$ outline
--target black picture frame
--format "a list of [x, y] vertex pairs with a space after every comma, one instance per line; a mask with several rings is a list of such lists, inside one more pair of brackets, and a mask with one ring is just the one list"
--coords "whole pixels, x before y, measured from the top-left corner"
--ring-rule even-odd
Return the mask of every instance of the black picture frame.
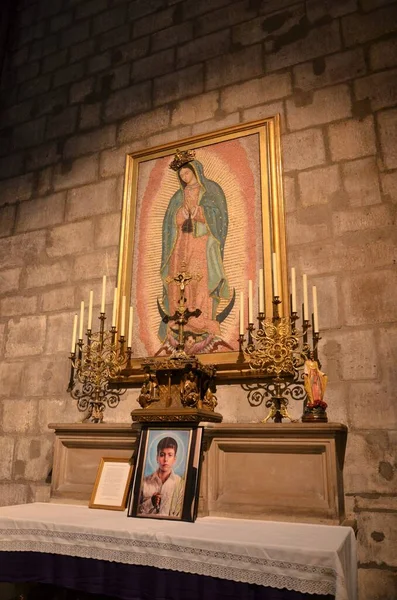
[[139, 441], [132, 486], [127, 513], [129, 517], [164, 519], [181, 521], [194, 522], [197, 517], [202, 450], [203, 428], [196, 425], [170, 425], [153, 426], [148, 424], [142, 426]]

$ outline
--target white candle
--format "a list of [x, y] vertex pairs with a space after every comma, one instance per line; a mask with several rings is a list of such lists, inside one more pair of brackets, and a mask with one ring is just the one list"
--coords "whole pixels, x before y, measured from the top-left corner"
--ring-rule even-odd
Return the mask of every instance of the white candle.
[[316, 286], [313, 286], [312, 290], [313, 304], [313, 328], [315, 333], [319, 333], [318, 318], [318, 309], [317, 294], [317, 290]]
[[126, 296], [123, 296], [122, 298], [121, 317], [120, 336], [125, 336], [125, 331], [126, 311]]
[[260, 313], [264, 313], [264, 286], [263, 273], [263, 269], [260, 269], [259, 272], [259, 311]]
[[127, 347], [131, 348], [132, 346], [132, 340], [133, 320], [133, 308], [134, 307], [130, 306], [129, 315], [128, 335], [128, 340]]
[[93, 302], [93, 292], [94, 291], [90, 290], [89, 299], [88, 319], [88, 327], [87, 325], [88, 330], [92, 330], [92, 322]]
[[103, 276], [102, 287], [101, 306], [100, 312], [103, 313], [105, 313], [105, 309], [106, 293], [106, 275]]
[[74, 353], [75, 351], [76, 342], [77, 328], [78, 316], [76, 313], [74, 316], [73, 330], [72, 339], [71, 349], [71, 353]]
[[303, 318], [304, 320], [308, 320], [308, 294], [307, 279], [307, 275], [303, 273], [303, 279], [302, 277], [303, 283]]
[[295, 313], [297, 312], [296, 307], [296, 272], [294, 267], [292, 267], [291, 270], [291, 310], [294, 314]]
[[117, 286], [114, 290], [113, 308], [112, 319], [112, 324], [111, 322], [112, 327], [116, 327], [116, 323], [117, 307], [118, 295], [118, 291]]
[[240, 320], [240, 335], [244, 335], [245, 328], [244, 325], [244, 294], [242, 290], [240, 293], [240, 314], [239, 312]]
[[80, 315], [79, 332], [79, 339], [82, 340], [83, 338], [83, 330], [84, 312], [84, 301], [81, 301]]
[[248, 309], [249, 323], [253, 323], [253, 287], [252, 280], [249, 280], [248, 293]]
[[277, 256], [275, 252], [272, 255], [272, 262], [273, 270], [272, 268], [273, 280], [273, 293], [274, 297], [279, 296], [278, 285], [278, 281], [277, 260]]

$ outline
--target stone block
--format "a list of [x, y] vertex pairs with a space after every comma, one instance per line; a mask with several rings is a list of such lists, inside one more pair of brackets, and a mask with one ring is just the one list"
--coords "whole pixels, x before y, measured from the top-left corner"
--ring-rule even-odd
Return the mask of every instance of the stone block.
[[80, 111], [79, 123], [78, 125], [79, 129], [89, 129], [99, 127], [101, 123], [101, 103], [95, 103], [97, 104], [82, 105]]
[[151, 36], [146, 36], [133, 41], [129, 43], [118, 47], [117, 50], [121, 52], [122, 58], [120, 59], [124, 62], [131, 63], [135, 60], [143, 56], [148, 55], [150, 46]]
[[[394, 326], [387, 326], [389, 327], [380, 328], [378, 332], [378, 345], [380, 358], [380, 362], [382, 366], [383, 383], [394, 390], [396, 385], [396, 379], [397, 375], [395, 367], [395, 353], [397, 345], [397, 328]], [[393, 398], [393, 393], [390, 393], [390, 397]]]
[[176, 48], [176, 68], [182, 68], [193, 64], [200, 63], [216, 56], [227, 54], [230, 49], [231, 40], [230, 39], [230, 33], [228, 29], [224, 29], [214, 33], [208, 34], [203, 37], [199, 37]]
[[242, 111], [242, 122], [248, 122], [260, 119], [263, 119], [277, 115], [280, 115], [280, 126], [282, 131], [286, 131], [285, 105], [283, 101], [279, 101], [281, 102], [277, 102], [266, 104], [262, 104], [255, 107], [249, 108]]
[[85, 100], [87, 96], [93, 92], [94, 86], [95, 81], [93, 77], [74, 83], [70, 88], [70, 104], [79, 103]]
[[62, 192], [42, 198], [26, 201], [20, 204], [16, 228], [17, 232], [23, 232], [47, 227], [62, 223], [64, 215], [65, 205], [65, 193]]
[[70, 10], [69, 12], [64, 12], [60, 14], [53, 17], [50, 21], [50, 32], [57, 32], [67, 27], [72, 24], [73, 18], [73, 14]]
[[158, 32], [152, 37], [151, 46], [153, 52], [157, 52], [164, 49], [175, 46], [178, 47], [184, 43], [190, 41], [193, 37], [193, 26], [192, 22], [183, 22], [183, 23], [171, 26]]
[[36, 172], [36, 179], [35, 192], [37, 196], [41, 196], [46, 195], [51, 191], [53, 191], [52, 185], [52, 181], [53, 169], [50, 165], [49, 167]]
[[[53, 355], [57, 353], [62, 353], [65, 357], [70, 350], [72, 338], [73, 322], [73, 315], [69, 312], [48, 316], [47, 327], [47, 334], [45, 350], [46, 354]], [[78, 304], [73, 302], [71, 308], [75, 307], [77, 313]], [[86, 308], [88, 305], [88, 301], [89, 297], [84, 298]], [[70, 292], [69, 296], [72, 300], [72, 295]], [[72, 292], [72, 287], [68, 289]], [[85, 322], [84, 329], [87, 327]], [[64, 362], [61, 358], [60, 362]], [[87, 308], [86, 310], [86, 317], [87, 315]], [[61, 306], [57, 309], [60, 310]]]
[[306, 13], [310, 22], [314, 24], [319, 20], [331, 17], [335, 19], [339, 17], [357, 11], [357, 0], [333, 0], [332, 2], [328, 2], [328, 0], [309, 0], [306, 4]]
[[68, 102], [68, 90], [65, 86], [57, 89], [53, 90], [42, 96], [36, 99], [33, 106], [32, 113], [36, 116], [40, 116], [50, 114], [54, 114], [60, 111], [67, 106]]
[[297, 205], [296, 199], [297, 195], [296, 190], [296, 181], [295, 177], [284, 176], [283, 181], [283, 187], [284, 205], [286, 214], [293, 213], [296, 209], [296, 203]]
[[77, 116], [77, 107], [70, 107], [65, 109], [58, 114], [47, 117], [46, 138], [49, 139], [58, 138], [63, 136], [68, 135], [74, 132], [76, 128]]
[[84, 64], [81, 62], [79, 62], [60, 69], [55, 72], [53, 82], [53, 86], [56, 87], [65, 85], [73, 83], [76, 80], [82, 79], [84, 75]]
[[[335, 381], [328, 381], [328, 382], [325, 394], [325, 400], [328, 404], [327, 411], [329, 422], [340, 423], [348, 425], [347, 407], [349, 402], [347, 386]], [[330, 372], [326, 371], [327, 375]]]
[[116, 214], [105, 215], [96, 219], [95, 230], [95, 245], [100, 248], [112, 246], [118, 246], [120, 233], [120, 225], [121, 217], [120, 213], [114, 213]]
[[286, 44], [270, 54], [266, 54], [266, 68], [268, 72], [273, 71], [313, 59], [319, 57], [338, 52], [342, 48], [339, 29], [339, 24], [336, 20], [325, 25], [311, 29], [296, 40]]
[[[70, 372], [70, 365], [67, 353], [65, 351], [64, 360], [55, 357], [41, 358], [26, 364], [21, 385], [22, 393], [27, 397], [49, 397], [53, 396], [57, 397], [65, 392], [68, 383]], [[67, 350], [69, 350], [72, 339], [72, 326], [70, 329], [70, 338], [68, 334]], [[70, 314], [70, 323], [72, 323], [72, 317]], [[35, 412], [37, 416], [37, 405]]]
[[107, 8], [107, 0], [89, 0], [84, 2], [80, 2], [77, 6], [75, 10], [76, 18], [79, 19], [88, 17], [97, 14], [101, 12]]
[[[380, 373], [380, 367], [377, 355], [377, 350], [374, 332], [371, 328], [361, 330], [328, 331], [326, 335], [326, 348], [330, 354], [331, 359], [336, 356], [337, 362], [337, 371], [338, 379], [345, 381], [367, 380], [376, 379]], [[373, 388], [375, 384], [368, 382]], [[358, 429], [359, 427], [353, 419], [353, 421]], [[320, 295], [321, 302], [323, 304], [323, 300]], [[362, 385], [357, 382], [357, 386]], [[353, 393], [351, 388], [350, 395]]]
[[19, 287], [19, 282], [21, 273], [21, 269], [8, 269], [0, 271], [0, 289], [2, 295], [7, 293], [16, 291]]
[[174, 14], [176, 9], [173, 6], [164, 10], [159, 10], [152, 14], [139, 19], [134, 15], [135, 11], [135, 6], [131, 6], [130, 12], [130, 16], [133, 22], [133, 37], [140, 37], [145, 36], [174, 25]]
[[8, 317], [20, 315], [32, 314], [36, 312], [37, 306], [37, 296], [8, 296], [0, 301], [1, 313], [3, 317]]
[[43, 484], [37, 483], [31, 483], [29, 487], [30, 487], [30, 491], [32, 502], [50, 502], [51, 492], [51, 488], [50, 484], [42, 483]]
[[397, 167], [397, 109], [380, 112], [377, 117], [379, 126], [380, 134], [381, 150], [385, 167], [388, 169], [392, 169]]
[[74, 294], [74, 287], [63, 287], [61, 288], [57, 288], [43, 293], [41, 297], [41, 307], [44, 312], [50, 312], [68, 309], [72, 309], [75, 305]]
[[95, 51], [95, 39], [87, 39], [73, 46], [69, 50], [70, 55], [69, 62], [71, 64], [77, 62], [85, 58], [93, 55]]
[[246, 109], [250, 106], [258, 104], [264, 104], [277, 99], [290, 95], [291, 91], [291, 77], [289, 73], [269, 75], [239, 84], [233, 85], [221, 91], [221, 97], [220, 106], [223, 111], [229, 112], [233, 112], [243, 107]]
[[120, 119], [146, 111], [151, 109], [151, 82], [144, 82], [129, 87], [129, 88], [118, 91], [112, 94], [105, 105], [104, 115], [105, 121], [112, 121]]
[[111, 54], [109, 50], [101, 54], [94, 54], [94, 56], [88, 60], [87, 74], [93, 74], [98, 73], [101, 71], [108, 71], [111, 66]]
[[[350, 326], [391, 322], [397, 319], [397, 306], [394, 300], [394, 295], [389, 293], [397, 283], [397, 273], [390, 269], [385, 269], [374, 272], [346, 275], [342, 282], [342, 296], [344, 305], [346, 324]], [[375, 265], [368, 259], [368, 263], [373, 269]]]
[[286, 228], [287, 238], [291, 244], [305, 243], [310, 244], [317, 241], [324, 240], [330, 237], [331, 233], [327, 222], [327, 212], [322, 210], [317, 210], [308, 209], [299, 211], [299, 216], [294, 213], [287, 215], [286, 222]]
[[[397, 258], [397, 252], [393, 236], [379, 236], [379, 232], [361, 232], [359, 238], [361, 242], [357, 243], [357, 238], [353, 236], [346, 236], [332, 242], [314, 243], [309, 247], [302, 245], [294, 247], [295, 262], [302, 272], [312, 275], [351, 271], [363, 268], [367, 269], [369, 264], [372, 268], [389, 267]], [[352, 304], [352, 315], [357, 310]]]
[[365, 100], [369, 99], [373, 111], [377, 111], [383, 108], [394, 107], [397, 103], [397, 69], [382, 72], [358, 79], [354, 83], [354, 87], [355, 95], [358, 100]]
[[202, 14], [211, 12], [221, 7], [227, 6], [229, 4], [228, 0], [202, 0], [198, 2], [194, 0], [185, 0], [183, 8], [184, 8], [183, 15], [187, 19], [195, 18]]
[[380, 41], [371, 45], [369, 51], [369, 61], [371, 69], [375, 71], [391, 68], [397, 65], [397, 39], [394, 37], [390, 39]]
[[65, 397], [55, 399], [51, 398], [47, 399], [43, 399], [39, 401], [39, 406], [38, 417], [39, 427], [41, 431], [47, 431], [49, 423], [74, 423], [81, 420], [83, 416], [83, 413], [79, 413], [77, 406], [77, 402], [65, 393]]
[[131, 29], [129, 22], [120, 26], [102, 34], [100, 37], [99, 45], [101, 50], [106, 50], [117, 46], [118, 47], [123, 44], [129, 42]]
[[42, 73], [50, 73], [65, 66], [68, 61], [68, 53], [66, 47], [65, 50], [60, 50], [60, 51], [45, 57], [43, 60], [43, 65], [41, 69]]
[[42, 353], [44, 349], [46, 326], [46, 316], [29, 316], [9, 321], [8, 330], [8, 337], [6, 345], [6, 357], [9, 358], [38, 355]]
[[0, 505], [4, 506], [20, 504], [25, 504], [30, 501], [30, 493], [28, 485], [23, 483], [0, 483]]
[[5, 105], [2, 110], [0, 116], [0, 128], [7, 128], [11, 125], [14, 125], [25, 121], [29, 119], [31, 115], [32, 108], [34, 104], [34, 100], [30, 99], [25, 101], [16, 103], [15, 102], [11, 105], [7, 106]]
[[[128, 149], [130, 145], [119, 147], [101, 152], [100, 157], [100, 176], [103, 177], [116, 176], [124, 173], [126, 161], [126, 156], [129, 151]], [[139, 140], [135, 145], [141, 149], [143, 144]]]
[[188, 97], [195, 96], [203, 92], [203, 65], [195, 65], [194, 66], [183, 69], [176, 72], [159, 77], [154, 82], [154, 88], [153, 97], [155, 106], [178, 100]]
[[46, 94], [49, 91], [51, 83], [51, 75], [47, 73], [47, 74], [42, 75], [20, 85], [19, 90], [18, 97], [18, 101], [22, 101], [27, 99], [32, 98]]
[[0, 375], [2, 384], [0, 388], [0, 396], [4, 398], [20, 397], [20, 385], [25, 367], [23, 362], [19, 361], [20, 362], [0, 362]]
[[312, 128], [302, 131], [296, 132], [282, 136], [283, 157], [284, 169], [287, 172], [293, 170], [300, 170], [324, 164], [326, 162], [324, 141], [322, 131], [316, 128]]
[[395, 551], [397, 540], [397, 513], [392, 514], [379, 512], [371, 513], [362, 512], [358, 514], [358, 558], [359, 564], [369, 564], [372, 566], [378, 565], [383, 567], [388, 566], [395, 568], [397, 567], [397, 557]]
[[98, 177], [98, 156], [96, 155], [80, 158], [73, 161], [66, 161], [56, 166], [54, 173], [53, 186], [56, 191], [75, 187], [96, 181]]
[[0, 237], [5, 237], [11, 235], [14, 229], [16, 209], [15, 205], [7, 205], [0, 207]]
[[[397, 416], [394, 407], [394, 391], [395, 387], [378, 382], [357, 382], [350, 388], [348, 410], [350, 422], [353, 423], [355, 428], [369, 430], [373, 429], [380, 430], [387, 428], [397, 428]], [[387, 415], [387, 423], [385, 423], [385, 415]], [[365, 374], [363, 378], [367, 378]]]
[[4, 324], [0, 324], [0, 357], [2, 357], [4, 353], [5, 335], [5, 322]]
[[17, 149], [40, 145], [39, 144], [44, 140], [45, 118], [39, 118], [19, 126], [14, 129], [13, 136], [13, 147]]
[[293, 70], [295, 87], [300, 90], [307, 90], [325, 87], [325, 86], [352, 80], [361, 75], [366, 74], [366, 67], [363, 48], [355, 48], [350, 50], [324, 57], [320, 57], [311, 61], [296, 66]]
[[113, 69], [110, 73], [112, 78], [111, 85], [111, 89], [114, 90], [127, 87], [130, 82], [130, 71], [131, 69], [129, 64], [125, 64]]
[[92, 221], [82, 221], [77, 223], [73, 223], [66, 225], [54, 228], [49, 233], [49, 237], [46, 251], [49, 257], [56, 258], [71, 254], [77, 254], [86, 252], [93, 248], [94, 240], [94, 226]]
[[287, 120], [290, 131], [323, 124], [347, 118], [352, 115], [351, 104], [350, 91], [347, 85], [339, 85], [312, 92], [305, 92], [297, 94], [286, 102], [287, 110]]
[[366, 567], [358, 570], [358, 587], [360, 600], [388, 600], [397, 596], [397, 573], [393, 570], [388, 570], [384, 568], [372, 568]]
[[58, 262], [51, 264], [28, 266], [26, 270], [26, 287], [31, 288], [42, 287], [66, 282], [68, 280], [70, 272], [70, 266], [67, 260], [62, 260]]
[[92, 30], [93, 34], [96, 35], [104, 32], [119, 26], [126, 22], [126, 5], [121, 4], [109, 10], [103, 12], [98, 15], [93, 19]]
[[[93, 330], [99, 330], [99, 320], [98, 322], [100, 302], [102, 294], [102, 275], [103, 270], [103, 266], [101, 271], [93, 274], [97, 281], [81, 282], [76, 283], [75, 296], [78, 300], [77, 305], [75, 305], [75, 312], [77, 312], [80, 306], [78, 302], [82, 299], [88, 300], [90, 291], [93, 291], [93, 304], [94, 308], [93, 317]], [[112, 311], [114, 295], [114, 288], [116, 285], [116, 278], [112, 276], [108, 276], [107, 279], [106, 296], [105, 300], [106, 304], [106, 311], [109, 317], [110, 312]]]
[[16, 69], [16, 83], [22, 83], [31, 79], [35, 77], [39, 74], [40, 67], [39, 66], [39, 62], [32, 62], [22, 65]]
[[[347, 441], [347, 447], [344, 471], [344, 487], [347, 494], [359, 491], [360, 494], [385, 494], [396, 493], [395, 477], [393, 477], [395, 457], [394, 448], [397, 440], [394, 433], [384, 430], [374, 430], [361, 432], [350, 429]], [[371, 411], [376, 410], [372, 404]]]
[[95, 152], [115, 145], [116, 139], [116, 125], [109, 125], [92, 132], [75, 136], [68, 139], [65, 145], [64, 152], [64, 157], [77, 157], [86, 154]]
[[22, 172], [23, 168], [23, 153], [12, 154], [5, 156], [0, 159], [0, 179], [4, 179], [12, 177]]
[[378, 229], [394, 225], [394, 215], [389, 205], [383, 204], [374, 206], [366, 206], [334, 213], [332, 219], [334, 231], [336, 235], [342, 235], [346, 233], [357, 232], [368, 229]]
[[376, 154], [376, 143], [373, 118], [374, 117], [370, 116], [361, 121], [353, 119], [347, 120], [340, 123], [331, 124], [328, 131], [332, 159], [336, 161], [342, 160], [359, 158], [364, 156]]
[[45, 248], [45, 231], [37, 231], [30, 233], [17, 235], [10, 237], [0, 239], [0, 268], [17, 267], [24, 266], [25, 262], [34, 262]]
[[191, 124], [213, 118], [218, 108], [218, 92], [211, 92], [209, 93], [200, 95], [200, 96], [177, 103], [172, 112], [171, 125], [175, 126]]
[[[323, 276], [319, 277], [311, 276], [309, 282], [310, 287], [315, 284], [317, 287], [319, 306], [318, 305], [320, 331], [331, 329], [342, 326], [340, 310], [340, 294], [337, 277], [332, 275], [330, 276]], [[320, 344], [320, 349], [323, 356], [327, 354], [327, 350], [325, 346], [329, 336], [328, 333], [324, 335], [324, 339]], [[298, 297], [302, 300], [303, 296], [301, 286], [301, 281], [298, 277], [297, 286]], [[332, 377], [332, 381], [339, 380], [339, 377]], [[311, 296], [310, 303], [311, 305]]]
[[157, 133], [169, 127], [170, 121], [170, 111], [168, 107], [162, 107], [155, 110], [134, 117], [126, 121], [119, 127], [118, 136], [118, 142], [123, 143], [143, 137], [146, 138], [154, 133]]
[[6, 433], [27, 433], [35, 431], [37, 424], [37, 401], [33, 399], [3, 399], [3, 431]]
[[15, 472], [15, 480], [21, 479], [33, 481], [42, 481], [46, 479], [52, 467], [53, 441], [51, 434], [47, 434], [39, 437], [28, 437], [18, 439], [16, 446], [15, 459], [15, 465], [19, 466], [20, 472]]
[[344, 163], [342, 166], [342, 174], [345, 189], [348, 195], [350, 205], [354, 207], [370, 205], [381, 203], [381, 199], [379, 185], [379, 175], [375, 156]]
[[76, 258], [75, 262], [74, 275], [73, 279], [76, 281], [91, 279], [95, 278], [106, 271], [106, 273], [115, 273], [117, 268], [118, 252], [117, 248], [113, 249], [108, 249], [99, 251]]
[[56, 142], [50, 142], [39, 146], [34, 148], [27, 154], [26, 161], [26, 166], [28, 170], [36, 170], [47, 166], [55, 163], [59, 161], [61, 157], [59, 146]]
[[[165, 144], [169, 142], [173, 142], [176, 140], [184, 139], [192, 135], [192, 126], [184, 126], [163, 132], [159, 133], [161, 134], [154, 135], [147, 139], [140, 149], [148, 147], [152, 147]], [[214, 129], [214, 123], [215, 122], [211, 121], [213, 125], [212, 132]], [[210, 124], [210, 121], [205, 122]]]
[[13, 437], [8, 436], [2, 436], [0, 439], [0, 453], [2, 457], [2, 461], [0, 463], [0, 480], [8, 479], [12, 479], [12, 468], [13, 460], [14, 446], [15, 442]]
[[205, 75], [205, 91], [216, 89], [224, 86], [258, 77], [264, 74], [262, 48], [261, 44], [257, 44], [238, 51], [214, 58], [207, 61]]
[[[134, 21], [148, 14], [154, 13], [160, 11], [164, 6], [164, 0], [136, 0], [133, 5], [129, 5], [129, 14], [128, 16], [131, 21]], [[169, 4], [175, 3], [171, 0]]]
[[60, 42], [58, 38], [58, 42], [61, 48], [67, 48], [72, 46], [89, 38], [91, 34], [90, 29], [91, 22], [88, 18], [87, 20], [80, 21], [75, 24], [70, 28], [63, 31], [61, 35]]
[[344, 42], [346, 46], [353, 46], [367, 42], [378, 38], [388, 33], [395, 31], [395, 27], [397, 20], [397, 5], [385, 7], [367, 14], [359, 12], [343, 17], [341, 21], [342, 25], [342, 31]]
[[29, 58], [32, 60], [43, 58], [54, 52], [58, 49], [58, 45], [59, 37], [56, 33], [52, 35], [46, 35], [43, 39], [35, 41], [31, 45]]
[[298, 174], [298, 180], [301, 205], [307, 207], [330, 203], [341, 187], [341, 180], [337, 164], [332, 166], [314, 169], [308, 171], [304, 171]]
[[380, 173], [381, 181], [382, 191], [385, 196], [386, 201], [389, 201], [397, 205], [397, 171], [395, 171], [391, 173]]
[[[221, 118], [211, 119], [204, 122], [193, 125], [191, 129], [191, 135], [199, 135], [212, 132], [218, 129], [221, 129], [236, 125], [240, 123], [240, 116], [238, 112], [236, 112]], [[179, 137], [176, 139], [180, 139]]]
[[66, 212], [66, 221], [72, 221], [92, 216], [93, 215], [113, 212], [120, 208], [120, 199], [117, 193], [117, 179], [108, 179], [96, 184], [89, 185], [71, 190], [68, 193]]
[[167, 49], [157, 53], [134, 61], [131, 68], [131, 81], [134, 83], [147, 79], [152, 79], [174, 71], [175, 70], [174, 49]]

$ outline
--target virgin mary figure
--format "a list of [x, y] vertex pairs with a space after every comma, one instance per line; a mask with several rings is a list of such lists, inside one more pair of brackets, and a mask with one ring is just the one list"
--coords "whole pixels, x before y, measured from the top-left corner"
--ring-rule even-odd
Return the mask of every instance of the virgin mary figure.
[[[219, 302], [230, 297], [229, 286], [223, 263], [224, 251], [228, 228], [228, 214], [226, 198], [222, 188], [215, 182], [205, 177], [203, 164], [194, 158], [194, 152], [177, 152], [176, 157], [170, 167], [176, 171], [180, 187], [171, 198], [163, 220], [162, 235], [162, 255], [160, 272], [163, 284], [162, 307], [159, 302], [159, 311], [171, 315], [175, 313], [180, 296], [180, 290], [174, 282], [169, 283], [169, 279], [182, 272], [188, 272], [191, 278], [185, 289], [186, 305], [189, 310], [201, 309], [201, 315], [197, 318], [191, 318], [185, 328], [185, 339], [188, 340], [189, 353], [213, 351], [215, 344], [229, 345], [221, 340], [220, 324], [230, 311], [234, 303], [234, 295], [226, 308], [218, 315]], [[175, 344], [176, 333], [172, 324], [161, 322], [159, 328], [159, 337], [163, 345], [171, 349]]]

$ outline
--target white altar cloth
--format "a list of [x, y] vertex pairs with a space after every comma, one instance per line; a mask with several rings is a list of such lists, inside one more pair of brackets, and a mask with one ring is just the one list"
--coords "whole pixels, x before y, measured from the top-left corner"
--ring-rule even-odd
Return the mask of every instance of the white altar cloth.
[[205, 517], [191, 523], [139, 518], [127, 518], [126, 513], [93, 509], [83, 506], [47, 503], [0, 507], [0, 551], [28, 551], [57, 554], [111, 561], [134, 565], [144, 565], [278, 588], [285, 588], [305, 593], [333, 594], [337, 600], [356, 600], [357, 573], [355, 536], [351, 528], [338, 526]]

